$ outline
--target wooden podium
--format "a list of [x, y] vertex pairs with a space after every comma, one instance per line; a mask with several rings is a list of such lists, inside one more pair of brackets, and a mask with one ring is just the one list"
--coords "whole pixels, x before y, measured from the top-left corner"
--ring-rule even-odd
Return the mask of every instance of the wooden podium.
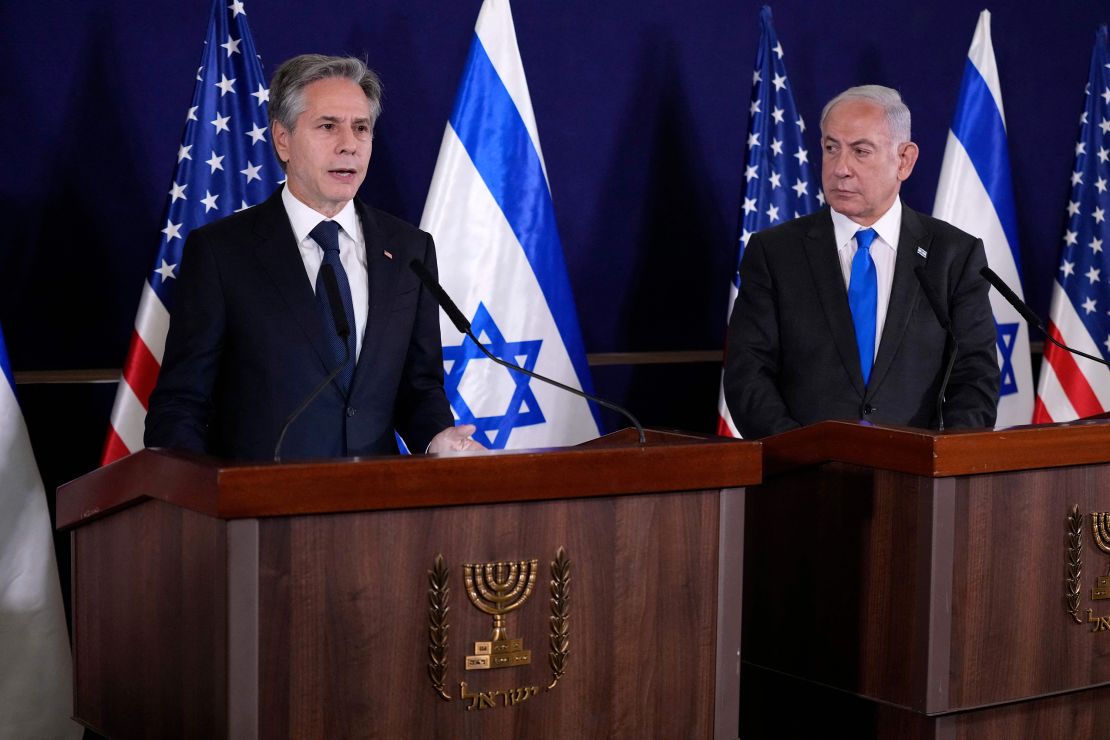
[[1110, 420], [1005, 430], [944, 433], [827, 422], [764, 440], [764, 483], [747, 492], [741, 729], [743, 738], [808, 736], [841, 727], [851, 737], [930, 738], [1110, 738], [1110, 512], [1110, 480]]
[[[72, 529], [76, 719], [109, 738], [558, 738], [733, 737], [737, 735], [744, 486], [760, 481], [760, 444], [651, 432], [644, 448], [624, 432], [576, 448], [431, 457], [399, 457], [292, 464], [231, 464], [197, 456], [146, 450], [59, 488], [57, 526]], [[494, 612], [505, 610], [500, 638], [494, 639]]]

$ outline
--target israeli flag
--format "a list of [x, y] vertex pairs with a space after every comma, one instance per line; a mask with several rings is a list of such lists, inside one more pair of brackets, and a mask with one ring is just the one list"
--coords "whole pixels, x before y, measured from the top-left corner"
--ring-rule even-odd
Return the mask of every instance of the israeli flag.
[[[948, 138], [932, 215], [982, 238], [990, 267], [1022, 298], [1016, 218], [1002, 99], [990, 32], [990, 12], [984, 9], [980, 15], [969, 52], [954, 119]], [[1001, 379], [997, 426], [1004, 427], [1031, 423], [1034, 398], [1028, 328], [1018, 313], [995, 291], [991, 291], [990, 298], [997, 330], [997, 345]]]
[[[436, 240], [440, 281], [471, 322], [474, 334], [498, 357], [587, 392], [593, 391], [565, 264], [533, 111], [507, 0], [484, 0], [453, 110], [445, 131], [420, 226]], [[598, 436], [601, 426], [597, 411], [583, 399], [492, 363], [441, 314], [446, 389], [456, 420], [478, 426], [474, 438], [490, 449], [524, 448], [575, 444]]]
[[81, 738], [83, 729], [70, 719], [72, 704], [72, 663], [46, 496], [15, 391], [13, 377], [3, 338], [0, 330], [0, 662], [0, 738]]

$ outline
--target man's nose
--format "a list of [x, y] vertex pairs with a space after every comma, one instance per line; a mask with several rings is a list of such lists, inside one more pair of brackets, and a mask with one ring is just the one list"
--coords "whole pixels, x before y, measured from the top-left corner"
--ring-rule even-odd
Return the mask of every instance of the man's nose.
[[354, 152], [357, 148], [357, 140], [353, 131], [345, 127], [341, 127], [337, 143], [337, 151], [344, 152]]

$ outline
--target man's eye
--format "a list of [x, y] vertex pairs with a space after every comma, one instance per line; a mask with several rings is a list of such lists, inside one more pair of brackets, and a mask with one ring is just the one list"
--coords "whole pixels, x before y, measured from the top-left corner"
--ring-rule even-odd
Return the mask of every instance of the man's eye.
[[326, 130], [330, 130], [334, 128], [334, 124], [330, 123], [324, 123], [319, 127]]

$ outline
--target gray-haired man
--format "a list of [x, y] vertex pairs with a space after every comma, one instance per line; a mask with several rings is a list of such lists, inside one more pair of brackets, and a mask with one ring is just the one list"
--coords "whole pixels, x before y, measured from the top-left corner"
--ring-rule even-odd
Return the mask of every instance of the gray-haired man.
[[898, 192], [916, 164], [919, 149], [910, 139], [910, 113], [897, 91], [872, 84], [848, 89], [830, 101], [822, 113], [822, 187], [829, 207], [751, 236], [742, 261], [740, 291], [730, 322], [724, 386], [730, 413], [744, 437], [759, 438], [825, 419], [846, 419], [929, 428], [937, 426], [936, 401], [952, 348], [914, 273], [920, 265], [949, 318], [959, 346], [942, 409], [948, 427], [988, 427], [994, 423], [999, 383], [995, 346], [996, 334], [985, 283], [978, 272], [987, 262], [981, 240], [903, 205]]
[[271, 140], [288, 179], [266, 202], [191, 232], [185, 247], [178, 295], [157, 387], [151, 397], [145, 440], [148, 446], [188, 449], [235, 459], [269, 459], [286, 418], [345, 356], [322, 294], [321, 267], [330, 264], [339, 279], [341, 302], [354, 327], [347, 348], [352, 368], [334, 380], [289, 429], [283, 448], [284, 457], [311, 458], [381, 454], [396, 451], [395, 428], [412, 450], [436, 452], [477, 448], [470, 426], [455, 427], [444, 392], [437, 305], [407, 266], [417, 258], [435, 275], [435, 249], [430, 235], [354, 199], [370, 162], [374, 126], [381, 109], [381, 84], [359, 59], [305, 55], [288, 60], [275, 72], [270, 91]]

